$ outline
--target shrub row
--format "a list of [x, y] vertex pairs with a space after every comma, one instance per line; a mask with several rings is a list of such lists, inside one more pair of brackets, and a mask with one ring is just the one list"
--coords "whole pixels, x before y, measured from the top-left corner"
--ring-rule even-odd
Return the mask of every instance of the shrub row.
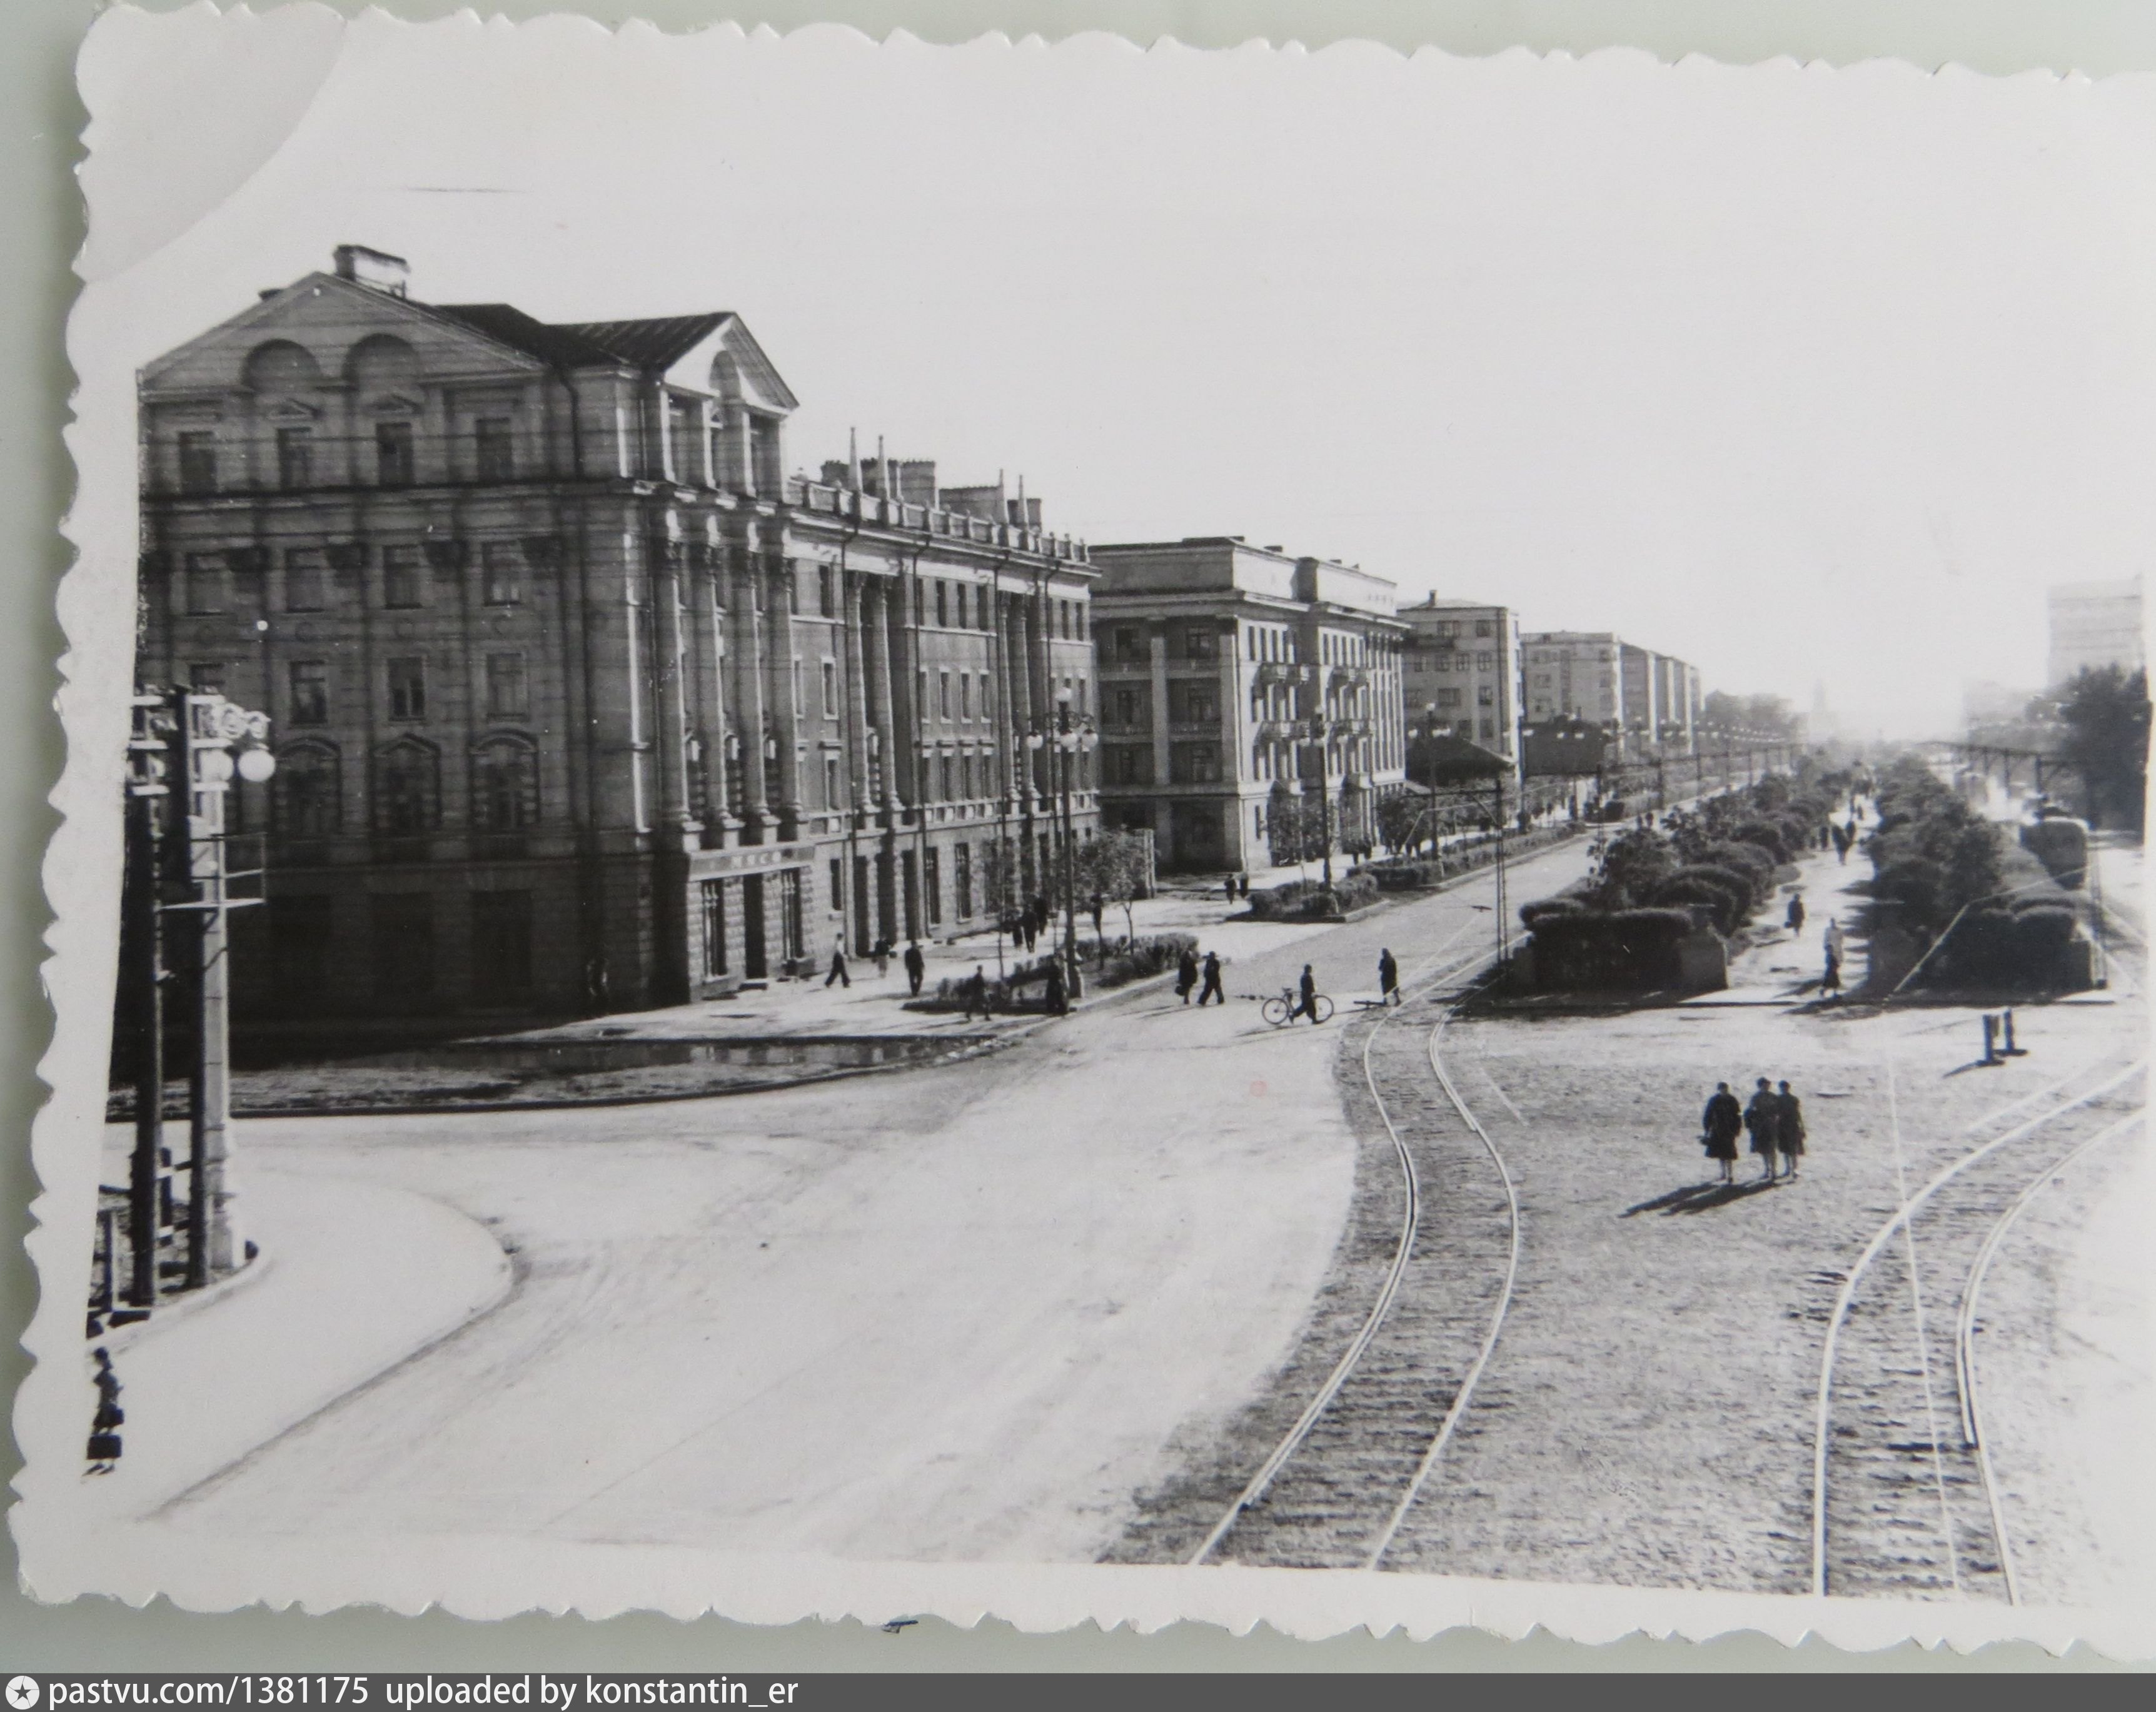
[[1695, 928], [1691, 911], [1681, 908], [1636, 908], [1603, 913], [1587, 910], [1573, 900], [1541, 900], [1532, 920], [1536, 983], [1546, 988], [1569, 989], [1663, 987], [1677, 986], [1682, 980], [1681, 943]]
[[1325, 918], [1365, 907], [1376, 900], [1379, 883], [1365, 869], [1337, 879], [1328, 891], [1322, 881], [1297, 880], [1250, 894], [1250, 913], [1255, 919], [1269, 920], [1311, 920]]
[[[1162, 972], [1175, 966], [1185, 949], [1195, 952], [1199, 943], [1194, 935], [1170, 931], [1127, 941], [1109, 940], [1105, 965], [1101, 965], [1101, 941], [1087, 937], [1078, 941], [1078, 950], [1088, 980], [1096, 989], [1110, 990]], [[1042, 956], [1009, 965], [1004, 976], [988, 976], [987, 984], [990, 1010], [1004, 1014], [1039, 1013], [1045, 1010], [1045, 981], [1053, 956]], [[965, 1008], [964, 985], [969, 976], [940, 980], [933, 993], [910, 1002], [906, 1008], [934, 1012], [960, 1012]]]

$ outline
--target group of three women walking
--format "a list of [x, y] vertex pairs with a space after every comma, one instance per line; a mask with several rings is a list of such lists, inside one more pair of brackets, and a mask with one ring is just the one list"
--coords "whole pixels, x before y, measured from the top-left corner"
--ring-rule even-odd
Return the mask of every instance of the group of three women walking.
[[1708, 1156], [1717, 1161], [1722, 1182], [1734, 1183], [1738, 1135], [1749, 1132], [1751, 1152], [1763, 1161], [1763, 1182], [1797, 1176], [1797, 1161], [1804, 1151], [1805, 1131], [1800, 1102], [1785, 1079], [1776, 1088], [1762, 1076], [1749, 1102], [1741, 1107], [1727, 1083], [1719, 1083], [1702, 1115], [1702, 1142]]

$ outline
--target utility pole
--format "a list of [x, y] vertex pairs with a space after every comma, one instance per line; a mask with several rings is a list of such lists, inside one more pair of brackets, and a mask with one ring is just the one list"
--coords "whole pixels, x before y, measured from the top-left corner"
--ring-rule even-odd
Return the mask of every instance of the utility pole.
[[130, 1310], [146, 1315], [159, 1299], [159, 1253], [170, 1238], [169, 1156], [163, 1139], [162, 968], [157, 823], [159, 800], [167, 798], [165, 734], [160, 728], [163, 697], [137, 693], [133, 699], [126, 816], [121, 990], [134, 1033], [135, 1131], [129, 1179], [128, 1233], [131, 1269], [123, 1294]]

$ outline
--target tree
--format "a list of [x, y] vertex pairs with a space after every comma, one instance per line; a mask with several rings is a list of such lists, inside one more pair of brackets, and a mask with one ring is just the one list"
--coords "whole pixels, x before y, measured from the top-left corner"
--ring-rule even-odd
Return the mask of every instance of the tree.
[[1286, 781], [1276, 781], [1268, 798], [1267, 814], [1268, 842], [1275, 864], [1297, 862], [1305, 857], [1304, 806], [1301, 798]]
[[2151, 712], [2145, 669], [2128, 675], [2117, 664], [2081, 671], [2066, 687], [2058, 714], [2066, 729], [2061, 755], [2078, 771], [2083, 781], [2086, 812], [2092, 824], [2100, 824], [2107, 811], [2129, 830], [2140, 827], [2145, 810], [2145, 781]]
[[1427, 830], [1429, 814], [1426, 804], [1406, 791], [1395, 791], [1380, 798], [1377, 806], [1377, 824], [1379, 838], [1389, 853], [1398, 853], [1419, 846]]
[[[1079, 890], [1088, 899], [1094, 894], [1125, 910], [1127, 938], [1136, 941], [1132, 906], [1135, 900], [1152, 894], [1154, 876], [1154, 853], [1152, 836], [1142, 832], [1104, 830], [1079, 848], [1077, 869]], [[1106, 946], [1097, 947], [1105, 964]]]

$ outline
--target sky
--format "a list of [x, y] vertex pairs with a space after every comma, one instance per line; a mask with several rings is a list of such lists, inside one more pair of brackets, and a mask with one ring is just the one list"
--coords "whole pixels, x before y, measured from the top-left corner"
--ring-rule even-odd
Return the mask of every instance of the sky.
[[416, 298], [511, 301], [543, 319], [613, 319], [725, 307], [739, 312], [803, 402], [788, 430], [788, 464], [812, 469], [848, 443], [937, 459], [946, 484], [1024, 476], [1052, 527], [1099, 541], [1228, 534], [1362, 565], [1403, 590], [1505, 602], [1529, 628], [1606, 629], [1697, 664], [1708, 688], [1825, 700], [1856, 729], [1901, 736], [1952, 728], [1965, 680], [2041, 684], [2047, 583], [2140, 576], [2156, 533], [2156, 85], [1856, 68], [1663, 66], [1642, 54], [1468, 60], [1369, 48], [1140, 51], [1107, 38], [940, 49], [839, 32], [608, 35], [588, 24], [239, 24], [206, 49], [134, 14], [91, 44], [90, 248], [100, 302], [75, 328], [75, 361], [135, 366], [360, 243], [408, 257]]

